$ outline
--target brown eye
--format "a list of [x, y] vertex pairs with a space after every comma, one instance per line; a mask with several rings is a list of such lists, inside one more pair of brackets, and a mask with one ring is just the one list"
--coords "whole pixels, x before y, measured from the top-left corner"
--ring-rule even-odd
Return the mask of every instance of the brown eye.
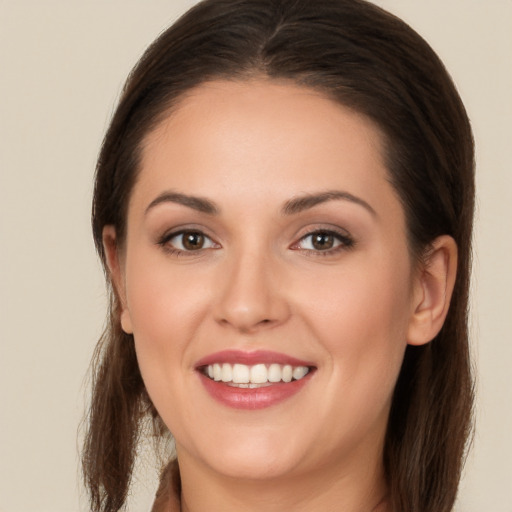
[[221, 247], [201, 231], [190, 230], [188, 231], [184, 231], [172, 233], [163, 237], [159, 243], [161, 246], [171, 251], [176, 251], [180, 253], [184, 253], [198, 251], [205, 249], [213, 249]]
[[182, 242], [184, 249], [192, 251], [195, 250], [202, 249], [204, 245], [205, 239], [204, 234], [197, 232], [191, 232], [187, 233], [182, 233]]
[[338, 250], [353, 248], [354, 243], [353, 239], [347, 234], [342, 234], [334, 231], [326, 230], [317, 230], [306, 235], [301, 238], [298, 243], [291, 247], [294, 249], [298, 249], [308, 251], [312, 253], [334, 254]]
[[322, 232], [311, 235], [312, 239], [311, 242], [313, 247], [317, 250], [327, 250], [333, 248], [335, 243], [335, 238], [332, 234], [328, 233], [323, 233]]

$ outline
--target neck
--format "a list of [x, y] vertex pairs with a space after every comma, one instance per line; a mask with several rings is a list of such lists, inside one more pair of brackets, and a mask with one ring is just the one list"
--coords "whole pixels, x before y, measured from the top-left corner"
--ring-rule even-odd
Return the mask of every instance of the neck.
[[292, 510], [296, 512], [308, 512], [315, 510], [354, 512], [389, 512], [386, 496], [387, 492], [382, 465], [377, 463], [372, 467], [365, 466], [364, 471], [339, 473], [339, 468], [323, 468], [315, 473], [300, 474], [289, 477], [252, 480], [229, 477], [217, 474], [207, 467], [190, 468], [186, 457], [180, 463], [182, 488], [181, 497], [181, 512], [227, 512], [244, 510], [244, 512], [280, 512], [284, 510]]

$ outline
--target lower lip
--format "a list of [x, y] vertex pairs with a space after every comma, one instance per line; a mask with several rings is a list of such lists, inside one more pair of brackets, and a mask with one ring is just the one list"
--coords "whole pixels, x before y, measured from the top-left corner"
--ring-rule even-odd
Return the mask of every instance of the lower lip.
[[235, 409], [254, 410], [266, 408], [277, 404], [286, 400], [299, 392], [308, 382], [312, 372], [311, 372], [301, 379], [287, 383], [282, 382], [259, 388], [240, 388], [228, 385], [222, 382], [215, 381], [200, 373], [199, 374], [202, 383], [212, 397], [222, 404]]

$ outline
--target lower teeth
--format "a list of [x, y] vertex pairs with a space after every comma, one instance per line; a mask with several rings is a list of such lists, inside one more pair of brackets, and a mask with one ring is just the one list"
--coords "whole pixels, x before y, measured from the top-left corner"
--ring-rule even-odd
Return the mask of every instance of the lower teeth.
[[227, 385], [231, 387], [244, 388], [249, 388], [251, 389], [263, 387], [267, 387], [272, 385], [273, 384], [268, 382], [266, 383], [259, 384], [249, 383], [238, 383], [228, 382]]

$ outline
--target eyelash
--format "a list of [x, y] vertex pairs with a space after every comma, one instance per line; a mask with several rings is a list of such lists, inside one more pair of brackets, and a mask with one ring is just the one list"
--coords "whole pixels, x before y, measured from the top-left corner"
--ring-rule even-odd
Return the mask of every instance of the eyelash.
[[[307, 233], [300, 238], [299, 241], [292, 245], [291, 249], [305, 252], [309, 255], [325, 257], [334, 255], [342, 251], [351, 249], [355, 246], [355, 242], [353, 238], [347, 234], [330, 229], [316, 229]], [[338, 244], [331, 248], [323, 250], [319, 249], [304, 249], [298, 246], [309, 238], [314, 236], [322, 235], [334, 238], [335, 242], [333, 243], [339, 242]]]
[[[352, 249], [355, 245], [355, 241], [349, 235], [334, 230], [326, 229], [315, 229], [305, 234], [295, 243], [289, 249], [300, 251], [315, 256], [330, 256], [342, 251]], [[220, 245], [213, 241], [210, 237], [200, 230], [192, 229], [185, 229], [175, 232], [167, 233], [160, 238], [157, 243], [169, 254], [175, 256], [189, 256], [200, 253], [205, 249], [220, 248]], [[170, 245], [170, 241], [176, 238], [187, 234], [190, 235], [198, 235], [209, 241], [210, 247], [202, 247], [196, 250], [191, 250], [181, 249]], [[325, 250], [319, 249], [304, 249], [299, 245], [309, 238], [315, 236], [321, 235], [334, 238], [334, 243], [339, 242], [333, 247]], [[183, 238], [181, 244], [183, 247]]]
[[[199, 253], [206, 249], [217, 248], [216, 246], [220, 247], [220, 245], [213, 241], [210, 237], [200, 230], [196, 229], [183, 229], [183, 230], [167, 233], [161, 237], [158, 243], [168, 254], [176, 256], [190, 256], [195, 254], [193, 253]], [[209, 247], [204, 247], [194, 250], [181, 249], [170, 245], [170, 241], [181, 236], [182, 237], [181, 244], [183, 246], [183, 235], [197, 235], [203, 237], [206, 242], [212, 245]]]

